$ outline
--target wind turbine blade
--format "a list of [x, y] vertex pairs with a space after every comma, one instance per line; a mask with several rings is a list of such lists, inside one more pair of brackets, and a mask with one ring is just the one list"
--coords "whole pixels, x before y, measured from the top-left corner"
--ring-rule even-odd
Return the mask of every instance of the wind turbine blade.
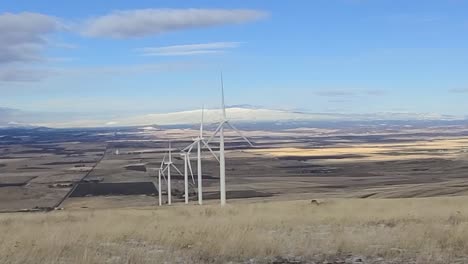
[[226, 113], [225, 104], [224, 93], [224, 89], [223, 74], [221, 70], [221, 86], [222, 102], [222, 106], [223, 120], [226, 120]]
[[160, 168], [161, 170], [163, 168], [165, 161], [166, 158], [166, 154], [165, 154], [161, 163]]
[[191, 164], [191, 160], [189, 155], [187, 153], [188, 165], [189, 169], [192, 179], [194, 185], [195, 183], [192, 167]]
[[192, 150], [195, 145], [196, 145], [198, 140], [194, 141], [194, 142], [188, 150], [187, 153], [188, 156], [189, 154]]
[[203, 140], [201, 140], [201, 141], [206, 148], [209, 149], [209, 150], [218, 162], [219, 162], [219, 159], [215, 153], [209, 145]]
[[165, 182], [167, 185], [167, 180], [165, 174], [164, 175], [164, 170], [162, 170], [161, 172], [161, 176], [162, 175]]
[[196, 141], [192, 143], [183, 149], [181, 150], [184, 152], [190, 152], [188, 151], [187, 150], [192, 148], [196, 143]]
[[203, 138], [203, 133], [204, 117], [204, 104], [202, 107], [201, 116], [202, 114], [201, 118], [200, 129], [200, 133], [199, 137], [202, 138]]
[[236, 128], [229, 122], [227, 121], [226, 123], [234, 130], [236, 131], [238, 135], [244, 139], [252, 148], [253, 146], [253, 145], [250, 140], [249, 140]]
[[184, 176], [178, 168], [172, 163], [170, 165], [182, 176]]
[[221, 122], [207, 142], [208, 143], [210, 143], [219, 132], [222, 126], [224, 125], [225, 121], [224, 121], [222, 122]]
[[169, 152], [168, 156], [169, 154], [169, 163], [173, 162], [172, 161], [172, 152], [171, 141], [169, 141], [168, 154]]

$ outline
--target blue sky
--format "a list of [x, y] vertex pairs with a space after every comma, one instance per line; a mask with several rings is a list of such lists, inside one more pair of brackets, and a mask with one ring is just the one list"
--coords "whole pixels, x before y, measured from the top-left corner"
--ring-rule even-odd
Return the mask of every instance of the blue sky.
[[0, 10], [0, 106], [35, 111], [137, 113], [167, 112], [198, 108], [203, 104], [209, 107], [217, 107], [219, 99], [219, 71], [224, 70], [227, 104], [248, 104], [270, 108], [347, 113], [400, 112], [433, 113], [467, 115], [468, 81], [468, 1], [460, 0], [433, 1], [363, 0], [274, 1], [268, 0], [234, 1], [187, 1], [183, 0], [161, 1], [42, 1], [17, 0], [1, 2]]

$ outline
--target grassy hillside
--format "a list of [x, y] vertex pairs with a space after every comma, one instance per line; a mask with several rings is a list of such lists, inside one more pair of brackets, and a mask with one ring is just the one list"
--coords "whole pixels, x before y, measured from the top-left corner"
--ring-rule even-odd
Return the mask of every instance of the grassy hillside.
[[468, 263], [468, 197], [444, 198], [375, 200], [326, 200], [317, 205], [307, 201], [276, 202], [245, 204], [231, 204], [224, 208], [213, 205], [205, 206], [178, 206], [157, 208], [59, 211], [50, 213], [0, 214], [0, 263], [211, 263], [262, 263], [294, 261], [323, 263], [326, 259], [332, 263], [357, 263], [361, 260], [365, 263]]

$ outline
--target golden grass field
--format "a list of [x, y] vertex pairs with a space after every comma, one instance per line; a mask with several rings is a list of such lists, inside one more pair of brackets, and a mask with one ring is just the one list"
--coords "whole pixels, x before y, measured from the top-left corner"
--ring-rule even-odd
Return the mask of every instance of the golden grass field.
[[18, 264], [39, 263], [239, 263], [271, 263], [279, 256], [299, 261], [293, 263], [354, 263], [344, 261], [349, 256], [361, 257], [364, 263], [468, 263], [468, 197], [452, 197], [446, 198], [392, 199], [336, 199], [324, 200], [319, 206], [308, 201], [269, 202], [257, 203], [237, 203], [221, 208], [217, 205], [110, 209], [57, 211], [49, 213], [0, 214], [0, 263]]
[[275, 157], [290, 156], [311, 156], [309, 157], [328, 155], [366, 155], [366, 157], [352, 158], [348, 158], [344, 160], [327, 160], [327, 162], [341, 162], [372, 161], [401, 160], [401, 156], [389, 155], [390, 152], [401, 153], [406, 153], [405, 159], [422, 159], [436, 157], [443, 154], [445, 158], [466, 158], [468, 154], [465, 150], [468, 148], [468, 138], [438, 138], [431, 140], [418, 140], [407, 143], [397, 142], [399, 143], [353, 143], [351, 142], [339, 144], [332, 147], [314, 148], [285, 148], [263, 149], [245, 150], [248, 152], [256, 154], [267, 155]]

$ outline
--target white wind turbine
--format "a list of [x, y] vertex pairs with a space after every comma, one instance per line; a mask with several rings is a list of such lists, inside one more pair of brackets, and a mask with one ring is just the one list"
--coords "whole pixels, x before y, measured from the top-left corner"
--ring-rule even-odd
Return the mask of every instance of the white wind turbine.
[[162, 206], [162, 197], [161, 180], [161, 169], [158, 169], [158, 194], [159, 206]]
[[[161, 168], [148, 168], [150, 178], [151, 177], [153, 177], [153, 172], [157, 172], [157, 175], [154, 175], [154, 177], [158, 177], [158, 186], [157, 184], [158, 194], [159, 206], [163, 205], [162, 204], [162, 200], [161, 177]], [[163, 166], [161, 163], [161, 167]]]
[[221, 104], [222, 110], [222, 120], [213, 134], [210, 138], [207, 143], [211, 142], [214, 137], [219, 133], [219, 153], [220, 175], [220, 199], [222, 207], [226, 204], [226, 189], [225, 168], [225, 157], [224, 134], [224, 128], [226, 125], [231, 128], [243, 139], [251, 146], [253, 147], [253, 145], [238, 129], [234, 127], [226, 117], [226, 113], [224, 95], [224, 91], [223, 76], [221, 72], [221, 92], [222, 100]]
[[[162, 164], [164, 168], [161, 168], [161, 174], [165, 175], [164, 174], [164, 173], [167, 169], [167, 182], [168, 194], [167, 192], [168, 198], [168, 205], [171, 205], [172, 201], [172, 197], [171, 190], [172, 190], [171, 185], [171, 167], [175, 169], [182, 177], [183, 175], [177, 167], [173, 164], [172, 159], [172, 153], [171, 142], [169, 141], [168, 157], [168, 161], [166, 163], [165, 160], [166, 156], [164, 156], [163, 160], [163, 164]], [[164, 166], [165, 164], [165, 168]]]
[[185, 204], [188, 204], [189, 200], [188, 187], [188, 170], [190, 170], [190, 172], [192, 179], [193, 184], [195, 184], [193, 173], [191, 165], [190, 157], [189, 156], [189, 152], [184, 152], [186, 151], [182, 150], [180, 155], [184, 158], [184, 186], [185, 200]]
[[161, 176], [165, 178], [164, 179], [167, 185], [167, 180], [164, 174], [163, 173], [163, 169], [165, 161], [165, 155], [161, 163], [160, 167], [157, 169], [158, 173], [158, 194], [159, 206], [162, 206], [162, 185]]
[[[202, 115], [199, 133], [198, 137], [194, 139], [193, 143], [186, 147], [183, 151], [186, 151], [188, 162], [191, 170], [190, 159], [190, 153], [196, 145], [197, 149], [197, 171], [198, 193], [198, 201], [199, 205], [202, 205], [203, 201], [202, 184], [202, 173], [201, 152], [203, 147], [205, 147], [211, 152], [218, 162], [219, 162], [219, 160], [217, 156], [205, 140], [203, 134], [203, 126], [204, 122], [203, 120], [204, 112], [204, 108], [202, 108]], [[193, 178], [193, 173], [192, 176]]]

